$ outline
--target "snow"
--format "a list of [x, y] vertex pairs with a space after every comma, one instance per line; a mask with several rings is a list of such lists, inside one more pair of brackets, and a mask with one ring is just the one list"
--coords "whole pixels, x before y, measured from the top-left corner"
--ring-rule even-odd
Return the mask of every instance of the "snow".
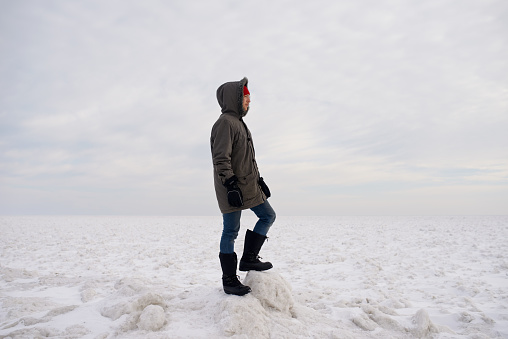
[[139, 318], [138, 328], [142, 330], [151, 331], [157, 331], [161, 329], [165, 322], [165, 312], [164, 308], [158, 305], [154, 305], [150, 304], [150, 305], [146, 306]]
[[[252, 293], [242, 297], [227, 295], [222, 291], [218, 247], [221, 230], [221, 217], [20, 217], [0, 217], [0, 338], [220, 338], [508, 338], [508, 217], [278, 217], [260, 254], [275, 266], [267, 272], [238, 272], [243, 282], [252, 288]], [[242, 235], [237, 241], [237, 252], [241, 254], [244, 231], [255, 223], [255, 219], [246, 213], [242, 222]]]

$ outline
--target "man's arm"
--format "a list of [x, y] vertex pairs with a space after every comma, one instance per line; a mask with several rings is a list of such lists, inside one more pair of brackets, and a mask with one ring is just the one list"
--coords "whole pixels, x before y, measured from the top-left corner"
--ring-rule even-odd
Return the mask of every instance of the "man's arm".
[[212, 157], [214, 168], [222, 182], [224, 184], [227, 180], [235, 175], [231, 166], [231, 157], [234, 135], [230, 123], [226, 120], [220, 120], [212, 127], [211, 145]]

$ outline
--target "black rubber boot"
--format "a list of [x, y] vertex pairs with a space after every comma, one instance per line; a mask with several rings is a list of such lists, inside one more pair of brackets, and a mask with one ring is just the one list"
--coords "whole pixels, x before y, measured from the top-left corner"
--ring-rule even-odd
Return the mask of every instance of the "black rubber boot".
[[219, 253], [220, 262], [223, 274], [222, 278], [224, 291], [226, 294], [230, 294], [242, 296], [252, 291], [251, 290], [250, 287], [242, 284], [239, 280], [236, 274], [237, 262], [237, 257], [236, 253], [227, 254], [223, 253]]
[[261, 262], [258, 255], [261, 248], [263, 244], [267, 237], [254, 232], [248, 229], [245, 236], [244, 249], [243, 255], [240, 261], [239, 270], [242, 271], [248, 271], [252, 270], [259, 271], [264, 271], [272, 268], [274, 266], [269, 262]]

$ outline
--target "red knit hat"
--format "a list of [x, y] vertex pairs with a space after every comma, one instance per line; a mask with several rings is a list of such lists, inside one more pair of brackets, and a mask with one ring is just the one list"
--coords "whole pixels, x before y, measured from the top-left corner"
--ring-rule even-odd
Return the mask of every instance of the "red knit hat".
[[250, 95], [250, 93], [246, 85], [245, 87], [244, 85], [243, 89], [243, 93], [244, 97], [246, 95]]

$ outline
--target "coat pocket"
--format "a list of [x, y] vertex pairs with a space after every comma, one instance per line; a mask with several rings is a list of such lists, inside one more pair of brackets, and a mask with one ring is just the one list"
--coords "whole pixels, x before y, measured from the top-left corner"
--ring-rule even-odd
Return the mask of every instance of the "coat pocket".
[[260, 192], [258, 188], [257, 177], [257, 173], [254, 171], [247, 175], [240, 176], [238, 180], [238, 186], [242, 192], [243, 196], [244, 204], [249, 205], [251, 201], [259, 198]]
[[252, 171], [251, 173], [250, 173], [246, 175], [237, 175], [238, 180], [238, 184], [242, 186], [245, 186], [252, 182], [254, 176]]

